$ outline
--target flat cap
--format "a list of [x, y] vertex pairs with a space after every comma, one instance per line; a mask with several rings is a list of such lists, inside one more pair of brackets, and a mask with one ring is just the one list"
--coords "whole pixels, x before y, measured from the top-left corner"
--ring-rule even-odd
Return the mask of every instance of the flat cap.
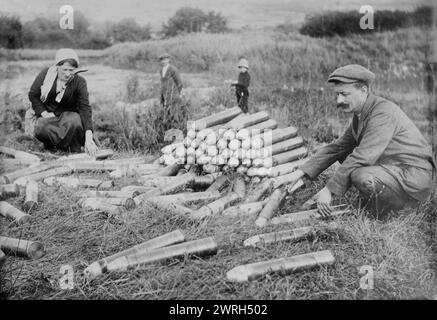
[[360, 65], [356, 64], [350, 64], [337, 69], [329, 75], [327, 82], [336, 82], [351, 83], [359, 81], [364, 81], [367, 85], [373, 82], [375, 78], [375, 74], [366, 68]]
[[161, 53], [163, 54], [159, 55], [158, 60], [166, 59], [170, 59], [171, 58], [170, 54], [166, 53]]

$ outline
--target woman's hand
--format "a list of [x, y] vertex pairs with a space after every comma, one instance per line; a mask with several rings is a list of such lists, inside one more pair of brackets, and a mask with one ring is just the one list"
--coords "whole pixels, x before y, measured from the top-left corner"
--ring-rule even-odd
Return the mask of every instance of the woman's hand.
[[95, 157], [97, 153], [98, 149], [93, 139], [92, 131], [91, 130], [87, 130], [86, 132], [85, 143], [84, 148], [85, 146], [85, 152], [92, 157]]
[[42, 117], [45, 118], [50, 118], [55, 117], [55, 114], [53, 112], [43, 111], [41, 114]]
[[317, 195], [316, 200], [318, 212], [322, 217], [327, 218], [331, 216], [332, 209], [331, 208], [330, 203], [331, 205], [332, 196], [330, 190], [326, 187], [324, 187]]

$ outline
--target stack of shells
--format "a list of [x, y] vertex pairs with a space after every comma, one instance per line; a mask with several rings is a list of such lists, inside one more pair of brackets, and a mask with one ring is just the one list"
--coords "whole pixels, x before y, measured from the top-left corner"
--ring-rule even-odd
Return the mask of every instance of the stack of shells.
[[193, 127], [187, 131], [187, 136], [180, 142], [165, 146], [161, 150], [163, 154], [159, 159], [160, 163], [168, 166], [176, 163], [186, 165], [187, 170], [194, 164], [203, 165], [203, 171], [207, 173], [213, 173], [224, 171], [234, 170], [242, 174], [246, 174], [250, 176], [268, 176], [272, 165], [272, 150], [271, 146], [272, 134], [272, 130], [267, 130], [261, 133], [244, 129], [239, 130], [222, 128], [215, 130], [208, 128], [196, 132]]

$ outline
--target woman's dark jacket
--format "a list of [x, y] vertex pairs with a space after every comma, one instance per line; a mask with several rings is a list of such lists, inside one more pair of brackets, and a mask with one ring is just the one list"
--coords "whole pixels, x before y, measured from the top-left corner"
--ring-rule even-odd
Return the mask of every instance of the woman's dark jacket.
[[88, 92], [86, 80], [78, 74], [74, 75], [67, 85], [63, 97], [59, 103], [55, 101], [56, 95], [56, 79], [44, 103], [40, 100], [41, 92], [41, 88], [48, 70], [48, 68], [44, 68], [36, 77], [29, 91], [29, 98], [32, 104], [32, 107], [38, 117], [40, 117], [43, 111], [52, 112], [57, 116], [66, 111], [71, 111], [76, 112], [80, 115], [84, 129], [85, 130], [93, 130], [92, 121], [92, 112], [88, 97]]

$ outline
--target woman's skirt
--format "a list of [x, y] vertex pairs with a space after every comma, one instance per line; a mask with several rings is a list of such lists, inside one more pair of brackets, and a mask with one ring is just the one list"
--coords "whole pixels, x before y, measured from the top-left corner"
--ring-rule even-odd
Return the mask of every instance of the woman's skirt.
[[60, 114], [60, 116], [49, 118], [43, 118], [41, 117], [37, 120], [34, 134], [37, 139], [44, 143], [44, 147], [47, 149], [56, 149], [74, 152], [81, 152], [81, 147], [83, 147], [85, 140], [85, 135], [80, 116], [77, 112], [66, 111]]

